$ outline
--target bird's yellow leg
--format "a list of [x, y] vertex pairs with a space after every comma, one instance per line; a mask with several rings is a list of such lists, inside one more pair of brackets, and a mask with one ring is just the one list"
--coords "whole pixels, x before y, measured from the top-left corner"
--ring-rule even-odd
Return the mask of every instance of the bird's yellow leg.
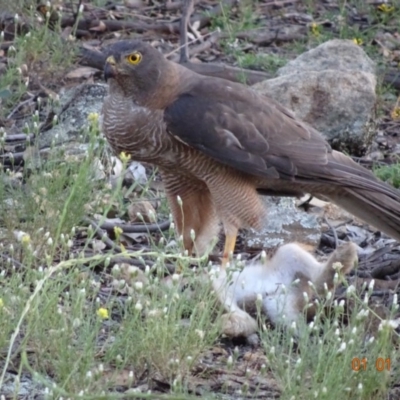
[[236, 240], [238, 232], [237, 228], [233, 232], [231, 229], [230, 232], [226, 234], [224, 249], [222, 261], [221, 266], [225, 269], [228, 262], [229, 263], [231, 256], [232, 255], [235, 248]]

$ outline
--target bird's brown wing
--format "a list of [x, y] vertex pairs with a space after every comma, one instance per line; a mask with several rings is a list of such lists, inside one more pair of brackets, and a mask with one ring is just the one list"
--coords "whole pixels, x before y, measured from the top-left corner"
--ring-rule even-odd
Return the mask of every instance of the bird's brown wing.
[[221, 162], [248, 173], [268, 178], [292, 179], [301, 175], [301, 170], [311, 165], [322, 166], [327, 164], [327, 156], [331, 151], [330, 147], [316, 131], [294, 118], [290, 112], [275, 102], [237, 85], [210, 78], [206, 78], [172, 103], [165, 111], [165, 121], [169, 132], [191, 146]]
[[270, 179], [277, 179], [315, 185], [319, 184], [362, 188], [368, 190], [380, 190], [386, 194], [389, 186], [380, 183], [369, 171], [359, 166], [348, 157], [333, 151], [320, 133], [308, 125], [296, 119], [292, 113], [275, 101], [237, 84], [215, 78], [203, 77], [198, 82], [180, 96], [165, 109], [164, 116], [168, 132], [186, 143], [220, 162], [247, 173]]

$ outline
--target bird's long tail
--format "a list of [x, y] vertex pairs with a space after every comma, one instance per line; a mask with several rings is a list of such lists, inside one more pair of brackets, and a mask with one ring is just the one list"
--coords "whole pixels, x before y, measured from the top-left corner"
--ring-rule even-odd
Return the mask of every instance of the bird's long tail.
[[328, 165], [339, 173], [340, 173], [341, 189], [326, 195], [329, 199], [355, 216], [361, 219], [387, 234], [400, 242], [400, 191], [385, 183], [377, 179], [371, 172], [360, 166], [348, 157], [340, 153], [334, 151]]

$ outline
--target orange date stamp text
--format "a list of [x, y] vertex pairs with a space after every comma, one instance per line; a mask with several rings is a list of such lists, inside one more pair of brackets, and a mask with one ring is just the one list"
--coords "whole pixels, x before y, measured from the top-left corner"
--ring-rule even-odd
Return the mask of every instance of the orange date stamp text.
[[[366, 371], [367, 369], [367, 365], [372, 364], [365, 357], [360, 359], [361, 358], [356, 357], [354, 358], [353, 358], [351, 362], [351, 366], [352, 370], [357, 372], [360, 371]], [[375, 360], [374, 366], [376, 370], [376, 371], [381, 372], [387, 370], [385, 371], [390, 371], [391, 369], [391, 362], [390, 358], [384, 358], [380, 357]]]

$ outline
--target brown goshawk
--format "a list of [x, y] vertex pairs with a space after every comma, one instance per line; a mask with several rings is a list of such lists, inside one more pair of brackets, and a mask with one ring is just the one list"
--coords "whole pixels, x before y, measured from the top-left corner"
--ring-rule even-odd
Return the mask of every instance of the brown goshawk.
[[[109, 95], [104, 99], [103, 114], [103, 130], [115, 153], [128, 152], [134, 160], [152, 163], [159, 168], [178, 233], [183, 235], [184, 246], [191, 253], [194, 249], [201, 253], [218, 231], [219, 222], [222, 222], [226, 236], [223, 260], [224, 265], [234, 249], [238, 229], [242, 227], [259, 228], [265, 211], [258, 194], [296, 196], [308, 193], [328, 199], [400, 241], [400, 192], [379, 180], [370, 172], [345, 155], [332, 149], [319, 132], [294, 117], [292, 113], [272, 99], [261, 95], [246, 86], [219, 78], [202, 76], [166, 59], [159, 51], [142, 41], [120, 41], [111, 46], [105, 66], [105, 77], [109, 85]], [[196, 234], [194, 244], [190, 233], [192, 228]]]

